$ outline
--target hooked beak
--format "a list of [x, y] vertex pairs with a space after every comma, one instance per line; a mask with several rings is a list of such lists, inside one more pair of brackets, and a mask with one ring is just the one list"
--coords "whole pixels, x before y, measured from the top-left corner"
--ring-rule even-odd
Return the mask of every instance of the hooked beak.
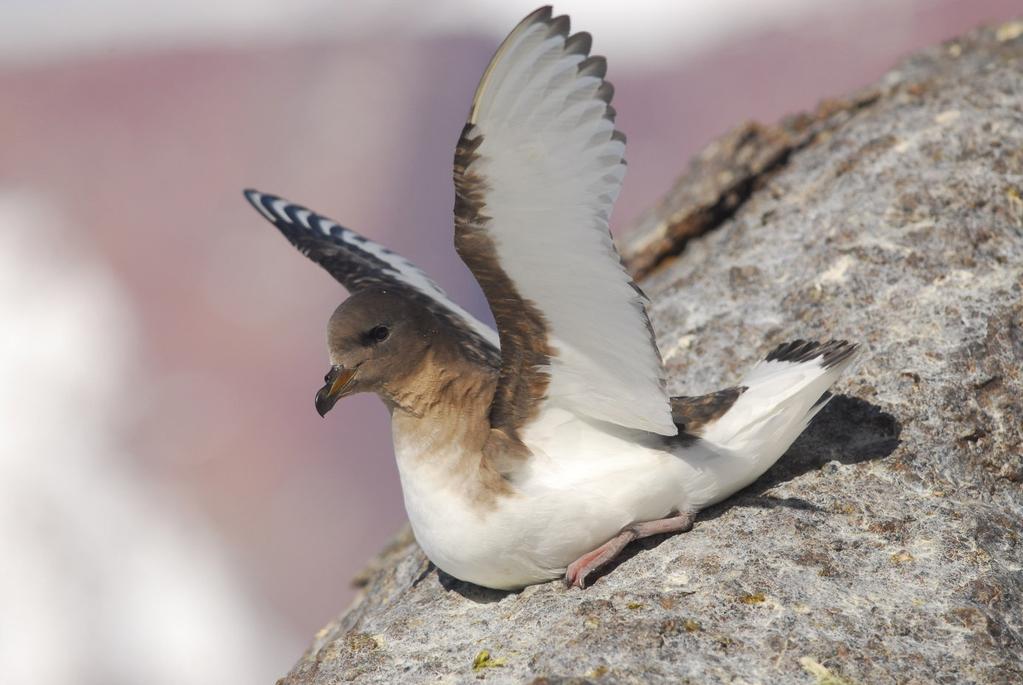
[[345, 393], [353, 383], [356, 373], [356, 369], [347, 369], [338, 365], [333, 365], [325, 378], [326, 383], [317, 393], [315, 399], [315, 407], [321, 417], [325, 417], [326, 413], [331, 410], [336, 403]]

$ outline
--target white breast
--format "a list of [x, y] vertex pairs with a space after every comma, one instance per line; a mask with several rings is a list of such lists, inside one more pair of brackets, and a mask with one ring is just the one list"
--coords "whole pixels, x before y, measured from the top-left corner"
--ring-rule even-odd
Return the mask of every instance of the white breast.
[[505, 583], [495, 583], [494, 579], [500, 579], [501, 569], [519, 566], [505, 557], [515, 554], [521, 547], [508, 537], [505, 507], [485, 507], [470, 495], [478, 486], [471, 480], [475, 474], [452, 475], [459, 472], [450, 466], [459, 462], [463, 455], [443, 452], [422, 453], [422, 442], [395, 430], [393, 434], [396, 458], [408, 517], [417, 541], [434, 564], [456, 578], [492, 587], [518, 587], [544, 578], [534, 578], [517, 584], [512, 577], [505, 578]]
[[457, 578], [491, 587], [514, 588], [561, 576], [569, 563], [603, 543], [631, 523], [662, 518], [673, 511], [688, 509], [683, 483], [692, 475], [689, 465], [664, 450], [641, 445], [571, 415], [552, 410], [531, 425], [522, 438], [534, 453], [522, 475], [513, 483], [515, 494], [499, 498], [490, 506], [479, 506], [466, 496], [473, 484], [453, 477], [449, 466], [460, 454], [422, 454], [417, 441], [394, 433], [395, 449], [408, 515], [419, 544], [438, 567]]

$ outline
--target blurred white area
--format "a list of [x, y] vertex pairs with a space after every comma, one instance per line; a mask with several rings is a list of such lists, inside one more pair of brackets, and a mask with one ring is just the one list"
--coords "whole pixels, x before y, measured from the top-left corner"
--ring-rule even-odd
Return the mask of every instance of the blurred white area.
[[132, 458], [118, 440], [133, 416], [136, 391], [127, 381], [136, 360], [135, 322], [117, 283], [76, 238], [74, 227], [59, 218], [46, 198], [0, 191], [0, 417], [0, 542], [0, 684], [15, 685], [247, 684], [268, 681], [271, 674], [285, 672], [303, 643], [257, 606], [204, 520], [131, 467]]
[[[375, 35], [432, 35], [460, 32], [478, 32], [500, 38], [525, 15], [543, 3], [539, 0], [511, 2], [500, 0], [446, 0], [412, 3], [402, 0], [178, 0], [174, 2], [140, 2], [136, 0], [3, 0], [4, 21], [0, 23], [0, 61], [29, 61], [94, 52], [162, 49], [211, 44], [294, 41], [301, 39], [340, 39]], [[563, 0], [551, 3], [558, 14], [570, 14], [575, 27], [592, 32], [599, 52], [613, 54], [615, 64], [645, 64], [694, 53], [728, 36], [777, 27], [793, 17], [823, 8], [819, 0], [634, 0], [625, 4], [618, 0]], [[882, 0], [829, 0], [826, 11], [833, 12], [839, 5], [877, 5], [887, 12], [898, 12], [904, 3], [886, 3]]]

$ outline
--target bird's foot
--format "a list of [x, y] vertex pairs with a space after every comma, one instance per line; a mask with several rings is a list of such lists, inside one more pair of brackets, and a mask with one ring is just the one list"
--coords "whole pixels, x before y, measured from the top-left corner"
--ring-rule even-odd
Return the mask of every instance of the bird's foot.
[[613, 538], [596, 549], [584, 555], [568, 566], [564, 580], [567, 586], [584, 588], [588, 576], [601, 568], [614, 559], [628, 544], [634, 540], [658, 534], [685, 532], [692, 528], [695, 514], [680, 514], [673, 517], [630, 525]]
[[568, 587], [574, 587], [584, 588], [587, 576], [605, 565], [617, 556], [627, 544], [638, 537], [631, 528], [627, 528], [613, 538], [596, 549], [584, 555], [568, 566], [565, 577], [565, 582]]

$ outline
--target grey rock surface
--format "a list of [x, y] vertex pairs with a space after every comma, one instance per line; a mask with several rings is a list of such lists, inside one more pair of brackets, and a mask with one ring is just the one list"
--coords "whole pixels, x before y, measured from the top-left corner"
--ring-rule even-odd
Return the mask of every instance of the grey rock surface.
[[489, 681], [495, 683], [1016, 683], [1023, 681], [1023, 148], [1023, 22], [978, 31], [912, 57], [871, 90], [774, 127], [749, 126], [711, 146], [627, 245], [627, 256], [649, 277], [643, 282], [674, 394], [698, 394], [731, 384], [764, 353], [785, 339], [842, 337], [863, 342], [861, 362], [836, 387], [837, 396], [781, 461], [753, 486], [701, 514], [692, 533], [640, 543], [584, 592], [553, 582], [510, 594], [481, 589], [438, 574], [406, 533], [364, 574], [364, 592], [350, 609], [322, 630], [283, 684], [392, 683]]

